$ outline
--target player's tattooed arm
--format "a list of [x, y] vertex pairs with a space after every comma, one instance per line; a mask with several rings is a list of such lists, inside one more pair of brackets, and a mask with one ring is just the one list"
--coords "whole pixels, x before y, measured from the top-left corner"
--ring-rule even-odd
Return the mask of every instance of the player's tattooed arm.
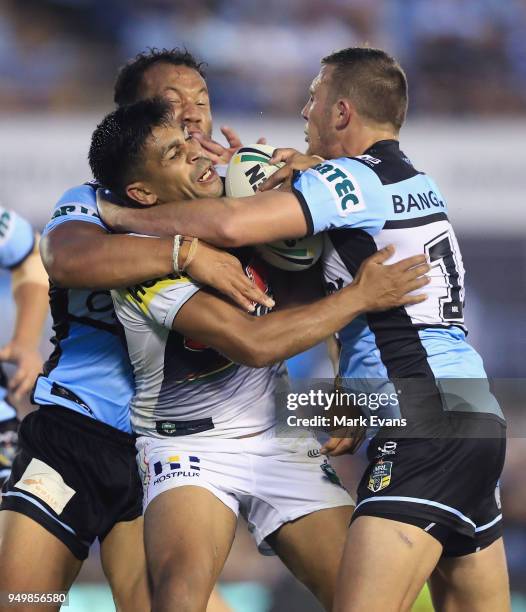
[[425, 299], [424, 295], [405, 295], [426, 285], [429, 281], [424, 275], [430, 270], [423, 256], [416, 256], [389, 266], [382, 265], [394, 252], [392, 246], [381, 250], [364, 262], [351, 285], [329, 296], [307, 305], [294, 307], [259, 317], [253, 317], [243, 312], [226, 301], [207, 291], [199, 291], [183, 305], [173, 322], [173, 329], [201, 343], [214, 348], [235, 362], [254, 367], [264, 367], [307, 350], [347, 324], [356, 317], [368, 311], [389, 309], [396, 306], [417, 303]]
[[[103, 228], [91, 223], [71, 221], [58, 226], [42, 239], [41, 250], [43, 262], [52, 281], [59, 286], [71, 288], [112, 289], [134, 285], [151, 279], [165, 276], [173, 272], [173, 238], [153, 238], [108, 234]], [[233, 300], [244, 309], [251, 310], [255, 302], [271, 307], [274, 303], [246, 277], [237, 258], [226, 252], [218, 250], [200, 241], [196, 253], [186, 271], [194, 280], [212, 287]], [[181, 247], [179, 262], [185, 261], [188, 242]]]
[[158, 236], [172, 236], [176, 234], [195, 236], [219, 247], [236, 247], [264, 243], [282, 239], [304, 237], [308, 231], [306, 218], [299, 201], [293, 193], [277, 191], [266, 192], [243, 198], [209, 198], [193, 200], [190, 207], [187, 202], [173, 202], [138, 209], [122, 207], [106, 199], [104, 190], [98, 190], [97, 195], [98, 209], [104, 223], [117, 232], [132, 232]]

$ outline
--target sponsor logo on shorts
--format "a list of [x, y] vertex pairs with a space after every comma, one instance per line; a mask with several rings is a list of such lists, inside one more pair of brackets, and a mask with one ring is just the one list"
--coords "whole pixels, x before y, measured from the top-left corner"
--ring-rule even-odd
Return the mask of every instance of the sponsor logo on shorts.
[[14, 487], [28, 492], [42, 500], [59, 516], [66, 505], [75, 494], [75, 490], [68, 486], [58, 472], [45, 463], [37, 459], [33, 458], [22, 475], [19, 481], [15, 483]]
[[317, 449], [312, 449], [307, 452], [308, 457], [313, 458], [319, 457], [321, 455], [320, 450], [316, 448]]
[[373, 492], [378, 492], [390, 485], [393, 462], [380, 460], [373, 468], [370, 475], [367, 488]]
[[154, 478], [153, 485], [159, 484], [168, 479], [179, 478], [194, 478], [200, 476], [200, 457], [193, 455], [182, 456], [180, 455], [169, 456], [166, 461], [158, 461], [153, 464]]
[[379, 446], [377, 450], [380, 454], [379, 457], [381, 457], [387, 455], [393, 455], [396, 453], [397, 443], [393, 441], [386, 441], [383, 446]]

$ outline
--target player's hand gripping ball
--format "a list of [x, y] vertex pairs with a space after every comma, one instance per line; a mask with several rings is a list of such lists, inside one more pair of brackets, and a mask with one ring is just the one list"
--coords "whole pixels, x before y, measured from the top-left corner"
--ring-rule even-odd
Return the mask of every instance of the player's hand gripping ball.
[[[277, 170], [283, 164], [275, 165], [269, 163], [275, 148], [269, 145], [255, 144], [242, 147], [235, 152], [228, 166], [225, 187], [227, 197], [247, 197], [255, 194], [259, 185]], [[323, 240], [320, 234], [306, 238], [278, 241], [256, 247], [262, 259], [268, 263], [278, 268], [289, 271], [301, 271], [309, 268], [317, 262], [323, 252]]]

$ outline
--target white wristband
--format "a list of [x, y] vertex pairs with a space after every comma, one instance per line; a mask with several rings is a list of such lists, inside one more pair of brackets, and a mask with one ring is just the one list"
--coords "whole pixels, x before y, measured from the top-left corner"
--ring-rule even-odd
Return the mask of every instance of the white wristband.
[[179, 262], [178, 262], [182, 236], [180, 235], [174, 235], [173, 256], [173, 269], [175, 274], [179, 276], [181, 271], [179, 267]]

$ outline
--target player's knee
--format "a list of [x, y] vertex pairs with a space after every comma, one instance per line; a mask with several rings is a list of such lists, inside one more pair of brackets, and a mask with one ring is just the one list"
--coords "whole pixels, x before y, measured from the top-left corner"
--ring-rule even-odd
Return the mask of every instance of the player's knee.
[[299, 572], [295, 573], [299, 581], [304, 584], [323, 606], [325, 610], [332, 610], [334, 601], [335, 586], [335, 577], [333, 579], [321, 572], [316, 574], [307, 571], [303, 573]]
[[315, 584], [309, 587], [308, 583], [307, 585], [313, 594], [323, 606], [325, 610], [329, 611], [333, 609], [334, 601], [335, 586], [330, 584], [321, 584], [315, 581]]
[[172, 559], [168, 559], [151, 572], [153, 609], [167, 611], [173, 608], [173, 602], [177, 601], [177, 612], [200, 612], [205, 611], [209, 596], [214, 586], [213, 572], [200, 564], [188, 564]]
[[[159, 580], [153, 585], [152, 602], [152, 608], [161, 612], [168, 612], [177, 609], [178, 612], [204, 612], [208, 603], [209, 592], [199, 588], [195, 588], [187, 577], [181, 577], [177, 578], [171, 577], [163, 581]], [[177, 602], [177, 607], [174, 606], [174, 602]]]
[[118, 611], [134, 612], [135, 611], [140, 612], [151, 609], [151, 597], [149, 585], [146, 573], [145, 571], [142, 575], [138, 575], [133, 578], [122, 576], [122, 580], [110, 581], [110, 585], [115, 606]]

